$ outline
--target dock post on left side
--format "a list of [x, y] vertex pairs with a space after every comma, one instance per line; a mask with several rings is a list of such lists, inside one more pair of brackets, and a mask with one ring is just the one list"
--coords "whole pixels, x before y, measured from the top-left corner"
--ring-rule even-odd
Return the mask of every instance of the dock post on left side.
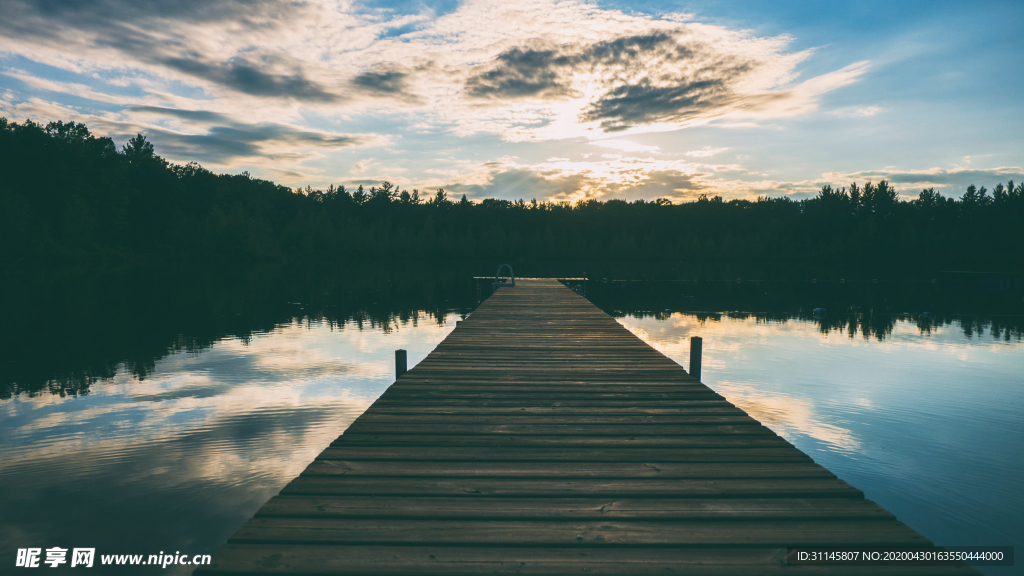
[[407, 372], [407, 351], [403, 349], [399, 349], [395, 351], [395, 367], [396, 379]]

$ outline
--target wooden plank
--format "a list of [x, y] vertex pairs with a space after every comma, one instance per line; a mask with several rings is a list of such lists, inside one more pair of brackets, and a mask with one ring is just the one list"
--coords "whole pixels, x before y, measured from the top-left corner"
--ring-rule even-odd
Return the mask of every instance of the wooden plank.
[[700, 448], [647, 448], [639, 447], [617, 448], [582, 448], [575, 446], [564, 448], [533, 448], [511, 447], [495, 450], [490, 447], [447, 447], [443, 450], [425, 450], [420, 446], [360, 446], [342, 442], [324, 450], [317, 459], [364, 460], [409, 460], [443, 462], [524, 462], [547, 461], [588, 462], [688, 462], [725, 462], [742, 463], [765, 462], [811, 462], [808, 456], [787, 446], [762, 447]]
[[589, 401], [648, 402], [659, 402], [665, 400], [714, 400], [723, 398], [714, 392], [697, 390], [676, 390], [661, 392], [641, 392], [627, 391], [615, 392], [561, 391], [555, 392], [531, 391], [527, 398], [524, 391], [495, 386], [496, 390], [459, 390], [454, 388], [442, 389], [412, 390], [406, 391], [400, 388], [388, 393], [387, 400], [449, 399], [496, 400], [511, 400], [522, 401], [528, 398], [530, 402]]
[[863, 498], [863, 493], [840, 480], [828, 478], [688, 479], [636, 478], [621, 479], [611, 478], [550, 479], [546, 478], [516, 479], [500, 478], [420, 477], [394, 477], [385, 482], [377, 478], [341, 476], [331, 477], [301, 475], [282, 489], [281, 494], [322, 494], [394, 496], [406, 496], [459, 495], [467, 497], [488, 496], [568, 497], [573, 495], [600, 498], [737, 498], [741, 497], [762, 498], [798, 498], [803, 497], [836, 498], [840, 497]]
[[518, 395], [526, 393], [533, 395], [564, 393], [594, 395], [609, 393], [655, 394], [657, 398], [666, 398], [675, 393], [685, 398], [700, 394], [715, 394], [702, 385], [694, 383], [682, 385], [672, 385], [660, 384], [652, 386], [614, 384], [610, 385], [596, 384], [534, 384], [526, 386], [504, 382], [483, 384], [450, 381], [446, 383], [430, 383], [426, 384], [404, 383], [389, 392], [389, 397], [398, 394], [419, 395], [427, 391], [435, 395], [453, 393], [462, 394], [499, 393], [503, 392]]
[[683, 418], [690, 416], [747, 414], [734, 406], [719, 403], [699, 403], [696, 407], [682, 406], [674, 408], [661, 408], [637, 406], [613, 406], [608, 408], [594, 407], [534, 406], [483, 406], [471, 405], [455, 406], [407, 405], [382, 403], [374, 407], [374, 411], [363, 415], [369, 418], [383, 416], [437, 416], [446, 415], [493, 416], [532, 416], [556, 418], [566, 416], [623, 416], [634, 415], [667, 416]]
[[462, 546], [501, 543], [506, 546], [574, 546], [579, 547], [732, 545], [765, 546], [840, 545], [860, 546], [879, 545], [901, 546], [930, 545], [929, 541], [897, 521], [889, 519], [842, 522], [801, 520], [771, 521], [732, 520], [728, 522], [699, 520], [684, 522], [671, 521], [571, 520], [430, 520], [411, 518], [387, 519], [382, 518], [362, 519], [256, 517], [251, 520], [231, 538], [230, 542], [283, 542], [337, 544], [389, 544]]
[[518, 397], [494, 398], [417, 398], [413, 397], [397, 398], [381, 398], [371, 407], [388, 406], [434, 406], [438, 407], [461, 406], [482, 408], [497, 407], [594, 408], [683, 408], [705, 406], [733, 406], [720, 397], [680, 400], [668, 400], [632, 401], [589, 399], [547, 399], [541, 400], [533, 399], [526, 395]]
[[375, 411], [360, 418], [360, 423], [388, 424], [413, 424], [426, 427], [447, 424], [455, 424], [468, 426], [485, 424], [496, 425], [578, 425], [582, 424], [607, 426], [614, 425], [658, 425], [735, 424], [760, 425], [757, 421], [751, 418], [738, 409], [733, 409], [727, 414], [702, 414], [691, 411], [687, 413], [659, 414], [593, 415], [565, 413], [560, 415], [549, 414], [533, 415], [511, 414], [490, 414], [486, 415], [466, 414], [431, 414], [427, 413], [397, 414]]
[[589, 435], [585, 436], [559, 435], [540, 436], [526, 435], [449, 435], [422, 433], [416, 434], [363, 434], [348, 432], [331, 445], [413, 446], [456, 447], [486, 447], [497, 450], [516, 447], [581, 448], [669, 448], [738, 448], [761, 447], [792, 447], [789, 443], [773, 434], [691, 435], [659, 436], [621, 436], [615, 435], [601, 436]]
[[375, 434], [398, 435], [420, 434], [425, 435], [513, 435], [518, 437], [531, 436], [674, 436], [760, 435], [774, 436], [773, 432], [755, 421], [736, 424], [636, 424], [536, 424], [432, 423], [428, 425], [413, 423], [377, 423], [370, 421], [357, 421], [351, 425], [345, 435]]
[[600, 390], [600, 386], [629, 390], [658, 392], [711, 390], [693, 378], [669, 379], [664, 372], [653, 373], [625, 368], [619, 371], [609, 370], [599, 372], [577, 371], [572, 374], [565, 374], [561, 377], [553, 376], [551, 370], [528, 371], [513, 367], [505, 367], [505, 371], [486, 372], [481, 370], [449, 371], [442, 373], [418, 373], [419, 378], [406, 378], [404, 374], [392, 389], [413, 388], [437, 388], [443, 386], [459, 386], [470, 389], [497, 386], [515, 387], [522, 391], [541, 391], [545, 388], [562, 389]]
[[306, 468], [302, 475], [387, 477], [426, 476], [528, 478], [691, 478], [714, 479], [737, 478], [836, 478], [833, 474], [820, 465], [810, 462], [786, 463], [752, 463], [739, 467], [732, 463], [689, 463], [667, 462], [652, 463], [640, 462], [627, 463], [587, 462], [466, 462], [398, 461], [322, 460], [318, 459]]
[[890, 513], [868, 500], [844, 498], [780, 498], [680, 499], [516, 498], [411, 497], [385, 499], [362, 496], [286, 496], [275, 497], [260, 509], [256, 516], [277, 517], [402, 517], [464, 519], [635, 519], [664, 520], [801, 519], [835, 520], [846, 519], [893, 519]]
[[413, 394], [392, 394], [379, 400], [380, 405], [458, 405], [484, 407], [490, 406], [539, 407], [636, 407], [640, 408], [653, 407], [673, 407], [730, 406], [719, 396], [700, 394], [693, 394], [683, 397], [661, 397], [654, 395], [626, 397], [622, 395], [613, 395], [559, 394], [555, 395], [543, 394], [504, 393], [500, 394], [484, 393], [451, 393], [446, 396], [427, 392]]

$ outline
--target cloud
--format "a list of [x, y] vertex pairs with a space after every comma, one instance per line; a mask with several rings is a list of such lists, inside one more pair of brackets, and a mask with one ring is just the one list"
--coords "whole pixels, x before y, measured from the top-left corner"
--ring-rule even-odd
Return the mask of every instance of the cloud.
[[[156, 0], [148, 2], [139, 2], [132, 0], [47, 0], [38, 2], [11, 0], [4, 3], [8, 9], [17, 10], [22, 17], [30, 14], [45, 18], [49, 21], [82, 27], [98, 26], [112, 21], [126, 23], [151, 22], [155, 20], [198, 23], [209, 22], [237, 21], [251, 25], [264, 23], [270, 20], [281, 20], [301, 6], [300, 2], [273, 0], [223, 0], [216, 2], [201, 0]], [[17, 23], [9, 23], [10, 28], [17, 28]]]
[[709, 78], [665, 86], [656, 86], [647, 78], [636, 84], [617, 86], [596, 102], [581, 117], [585, 120], [600, 120], [605, 131], [619, 131], [637, 125], [658, 122], [677, 122], [693, 118], [703, 111], [720, 107], [727, 103], [729, 95], [725, 80], [720, 78]]
[[832, 111], [830, 114], [841, 117], [868, 117], [876, 115], [884, 111], [885, 109], [877, 106], [864, 106], [862, 107], [849, 107], [837, 109]]
[[[707, 53], [707, 46], [697, 45], [686, 46], [679, 43], [673, 35], [665, 32], [653, 32], [639, 35], [631, 35], [585, 45], [573, 44], [544, 48], [517, 46], [500, 53], [493, 61], [481, 66], [487, 70], [471, 75], [466, 84], [466, 93], [471, 97], [493, 97], [511, 99], [526, 97], [555, 98], [580, 96], [582, 92], [574, 86], [579, 76], [601, 76], [605, 93], [584, 116], [584, 120], [609, 118], [620, 119], [624, 116], [640, 119], [652, 113], [633, 109], [631, 91], [652, 89], [641, 85], [652, 83], [650, 77], [659, 67], [662, 78], [668, 72], [666, 65], [683, 61], [687, 69], [700, 60], [700, 53]], [[667, 90], [696, 90], [700, 84], [721, 84], [721, 78], [717, 77], [707, 81], [671, 82]], [[639, 85], [623, 82], [640, 74]], [[666, 104], [675, 111], [680, 102]], [[701, 75], [691, 71], [689, 76]], [[719, 75], [726, 70], [717, 70]]]
[[[149, 118], [159, 121], [166, 118], [188, 121], [182, 129], [171, 129], [150, 122], [142, 129], [156, 145], [159, 153], [174, 158], [193, 159], [198, 158], [205, 162], [223, 165], [241, 158], [300, 158], [311, 149], [327, 150], [358, 146], [379, 145], [386, 143], [386, 139], [373, 134], [344, 134], [310, 130], [277, 123], [246, 123], [222, 113], [198, 110], [184, 110], [153, 106], [136, 106], [126, 110], [135, 118]], [[118, 126], [122, 132], [128, 126]]]
[[[467, 97], [515, 101], [525, 99], [540, 101], [576, 100], [576, 120], [580, 123], [595, 123], [602, 131], [613, 132], [654, 124], [681, 125], [742, 110], [766, 112], [776, 102], [806, 97], [807, 90], [770, 91], [793, 78], [793, 67], [809, 53], [785, 54], [783, 39], [759, 39], [688, 23], [647, 20], [648, 31], [589, 43], [573, 42], [557, 45], [549, 41], [512, 47], [498, 54], [493, 60], [479, 65], [466, 81], [465, 92]], [[667, 25], [667, 30], [650, 29]]]
[[999, 182], [1005, 184], [1009, 179], [1019, 183], [1024, 181], [1024, 168], [1017, 166], [984, 169], [964, 168], [935, 168], [916, 170], [901, 170], [894, 168], [854, 172], [830, 172], [822, 175], [824, 180], [835, 185], [845, 185], [851, 182], [858, 182], [886, 180], [900, 191], [903, 196], [915, 196], [924, 188], [939, 188], [947, 194], [958, 197], [965, 191], [967, 186], [973, 184], [990, 188]]
[[597, 140], [589, 142], [589, 144], [601, 147], [615, 149], [627, 152], [655, 152], [659, 150], [659, 147], [655, 145], [645, 145], [626, 140], [609, 139], [607, 140]]
[[257, 97], [284, 98], [314, 102], [336, 102], [344, 95], [328, 87], [334, 80], [304, 54], [281, 45], [280, 40], [294, 38], [287, 30], [292, 25], [304, 28], [322, 13], [323, 7], [314, 3], [285, 0], [229, 0], [222, 2], [203, 2], [199, 0], [138, 2], [126, 0], [100, 0], [31, 2], [23, 0], [5, 2], [5, 17], [0, 23], [0, 35], [14, 41], [9, 50], [41, 62], [79, 72], [92, 70], [133, 69], [224, 88]]
[[680, 201], [694, 199], [702, 193], [713, 193], [717, 190], [714, 181], [720, 167], [671, 159], [636, 158], [619, 155], [607, 155], [603, 160], [577, 161], [566, 158], [552, 158], [537, 164], [523, 164], [508, 158], [482, 165], [468, 175], [472, 183], [456, 182], [443, 185], [446, 189], [466, 194], [475, 199], [491, 197], [513, 200], [536, 198], [540, 200], [571, 201], [590, 199], [608, 200], [614, 198], [630, 200], [662, 197]]
[[684, 154], [689, 157], [700, 158], [705, 158], [710, 157], [730, 149], [727, 147], [715, 148], [713, 149], [709, 147], [704, 147], [703, 149], [694, 151], [689, 151]]
[[217, 123], [234, 122], [227, 115], [216, 112], [204, 110], [187, 110], [156, 106], [134, 106], [127, 109], [127, 111], [162, 116], [167, 116], [196, 122], [207, 123]]
[[236, 98], [235, 108], [270, 110], [284, 100], [315, 108], [322, 114], [357, 113], [398, 103], [413, 108], [432, 123], [451, 123], [455, 134], [497, 133], [507, 140], [547, 140], [635, 130], [668, 130], [742, 113], [768, 116], [813, 108], [816, 96], [842, 83], [814, 78], [794, 87], [795, 69], [811, 52], [787, 52], [788, 37], [763, 38], [721, 27], [692, 22], [680, 15], [651, 16], [605, 9], [577, 0], [528, 0], [514, 4], [490, 0], [473, 0], [440, 17], [428, 12], [393, 17], [323, 0], [230, 0], [225, 2], [97, 0], [37, 2], [10, 0], [0, 34], [12, 41], [8, 49], [36, 61], [81, 73], [133, 71], [137, 86], [147, 81], [175, 93], [174, 81], [200, 87], [207, 99]]
[[[78, 98], [120, 105], [129, 105], [139, 102], [138, 98], [127, 97], [123, 95], [99, 92], [91, 87], [80, 83], [61, 82], [37, 77], [23, 70], [8, 69], [0, 73], [23, 82], [36, 90], [72, 95]], [[10, 94], [6, 100], [11, 101], [14, 94]]]
[[[412, 185], [463, 186], [471, 195], [536, 190], [539, 197], [572, 199], [646, 193], [682, 198], [697, 190], [714, 191], [753, 175], [744, 173], [723, 181], [725, 166], [705, 163], [717, 150], [698, 150], [672, 162], [660, 147], [634, 142], [633, 135], [699, 126], [761, 128], [766, 120], [815, 111], [822, 94], [857, 81], [868, 68], [865, 62], [811, 78], [800, 78], [797, 69], [813, 52], [791, 50], [788, 36], [763, 37], [747, 31], [700, 23], [682, 14], [651, 15], [609, 9], [582, 0], [467, 0], [438, 16], [425, 6], [417, 14], [399, 14], [332, 0], [150, 0], [6, 0], [0, 27], [5, 53], [30, 60], [17, 63], [18, 93], [0, 102], [0, 111], [14, 110], [42, 121], [76, 119], [113, 136], [148, 133], [161, 153], [176, 161], [195, 160], [298, 179], [309, 174], [314, 187], [346, 176], [395, 178], [407, 169]], [[498, 154], [502, 142], [562, 141], [568, 149], [536, 156], [576, 156], [587, 143], [621, 154], [579, 163], [562, 160], [485, 162]], [[354, 147], [378, 145], [393, 140], [403, 160], [377, 161], [346, 152]], [[468, 159], [436, 163], [424, 157], [439, 148]], [[777, 190], [759, 175], [735, 194], [749, 194], [756, 186]]]
[[366, 173], [368, 169], [379, 164], [375, 158], [370, 157], [368, 158], [364, 158], [355, 163], [349, 170], [349, 174], [362, 174]]
[[196, 59], [180, 57], [162, 57], [154, 60], [171, 68], [187, 74], [208, 80], [225, 87], [253, 96], [283, 98], [293, 98], [299, 100], [321, 102], [333, 102], [341, 99], [340, 95], [329, 92], [324, 86], [307, 78], [303, 72], [297, 68], [290, 74], [277, 74], [268, 72], [258, 64], [242, 60], [232, 61], [225, 64], [210, 64]]
[[[720, 196], [726, 201], [740, 199], [753, 201], [762, 196], [777, 197], [785, 196], [797, 200], [813, 197], [824, 183], [841, 184], [843, 180], [835, 180], [833, 175], [824, 175], [820, 178], [795, 181], [771, 179], [766, 174], [750, 171], [737, 164], [716, 164], [663, 156], [643, 158], [612, 154], [579, 160], [552, 158], [536, 163], [524, 163], [510, 157], [474, 166], [464, 166], [461, 171], [462, 177], [439, 173], [448, 180], [433, 180], [429, 185], [463, 193], [474, 199], [492, 197], [512, 200], [536, 198], [540, 200], [569, 201], [592, 199], [621, 199], [628, 200], [666, 198], [676, 202], [693, 201], [701, 195]], [[428, 187], [420, 183], [406, 183], [410, 187]], [[716, 153], [721, 150], [706, 149], [698, 152]]]
[[265, 156], [271, 158], [280, 155], [285, 150], [293, 150], [294, 145], [316, 148], [337, 148], [362, 145], [369, 140], [365, 136], [312, 132], [275, 124], [238, 124], [231, 126], [213, 126], [204, 134], [187, 134], [151, 128], [147, 131], [153, 142], [172, 157], [203, 158], [217, 164], [224, 164], [238, 158]]
[[465, 194], [472, 199], [493, 198], [510, 200], [531, 199], [545, 200], [552, 198], [568, 198], [580, 188], [586, 176], [580, 174], [551, 178], [547, 178], [531, 170], [513, 168], [494, 174], [486, 184], [478, 184], [468, 185], [456, 183], [445, 187], [448, 191], [457, 194]]
[[359, 74], [353, 78], [352, 83], [356, 86], [366, 89], [372, 92], [384, 94], [396, 94], [404, 92], [407, 88], [406, 80], [410, 73], [406, 71], [394, 66], [388, 66], [377, 69], [364, 72]]
[[120, 111], [86, 115], [77, 109], [35, 98], [21, 103], [0, 103], [0, 115], [16, 120], [71, 120], [86, 123], [94, 133], [108, 136], [117, 141], [123, 141], [137, 133], [144, 133], [154, 144], [158, 154], [176, 162], [198, 161], [203, 164], [234, 168], [242, 160], [255, 161], [268, 160], [274, 162], [270, 169], [279, 174], [302, 174], [307, 172], [299, 169], [302, 162], [326, 152], [348, 148], [383, 146], [390, 142], [386, 136], [370, 133], [357, 134], [323, 131], [277, 122], [247, 122], [230, 114], [208, 110], [194, 110], [145, 105], [131, 106]]
[[466, 82], [466, 93], [471, 97], [488, 97], [509, 98], [532, 97], [554, 97], [572, 95], [574, 91], [569, 84], [571, 77], [561, 74], [559, 68], [570, 66], [577, 60], [576, 56], [561, 55], [555, 50], [539, 50], [522, 47], [514, 47], [498, 55], [487, 70], [470, 77]]
[[685, 173], [677, 170], [649, 171], [645, 180], [635, 185], [623, 188], [615, 192], [614, 197], [626, 200], [631, 200], [661, 198], [668, 198], [678, 201], [688, 201], [696, 199], [700, 194], [708, 192], [709, 185], [703, 175]]
[[630, 201], [640, 199], [669, 198], [677, 202], [697, 199], [699, 194], [711, 192], [703, 174], [686, 173], [678, 170], [645, 171], [641, 177], [623, 183], [603, 181], [598, 174], [582, 171], [574, 173], [548, 171], [544, 173], [531, 169], [513, 168], [492, 174], [489, 181], [484, 184], [467, 185], [456, 183], [445, 186], [446, 190], [458, 194], [465, 194], [472, 199], [495, 198], [508, 200], [531, 199], [559, 201], [572, 201], [584, 199], [620, 199]]

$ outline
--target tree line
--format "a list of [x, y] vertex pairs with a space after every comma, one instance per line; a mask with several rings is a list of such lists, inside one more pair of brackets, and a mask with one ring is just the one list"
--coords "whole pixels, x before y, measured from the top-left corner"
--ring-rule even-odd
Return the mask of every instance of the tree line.
[[111, 138], [93, 136], [85, 125], [73, 122], [17, 123], [0, 118], [0, 270], [18, 266], [116, 266], [148, 264], [291, 261], [368, 263], [382, 261], [588, 262], [591, 267], [638, 262], [691, 268], [724, 263], [741, 266], [847, 269], [875, 273], [879, 270], [994, 269], [1015, 272], [1024, 271], [1024, 252], [1020, 237], [1024, 222], [1024, 183], [996, 184], [991, 190], [970, 186], [960, 198], [946, 197], [930, 188], [905, 201], [887, 181], [842, 187], [824, 186], [814, 198], [803, 200], [763, 197], [753, 201], [701, 196], [696, 202], [597, 200], [558, 202], [453, 199], [444, 191], [404, 190], [388, 182], [367, 188], [292, 189], [245, 174], [215, 174], [194, 162], [176, 165], [156, 155], [152, 144], [139, 134], [118, 150]]

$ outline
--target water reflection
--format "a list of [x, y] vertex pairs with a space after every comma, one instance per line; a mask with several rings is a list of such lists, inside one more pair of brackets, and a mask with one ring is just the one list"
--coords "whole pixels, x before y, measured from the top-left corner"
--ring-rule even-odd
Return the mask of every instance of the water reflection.
[[[953, 315], [939, 316], [931, 314], [842, 313], [838, 314], [814, 313], [808, 314], [798, 310], [793, 312], [759, 313], [733, 312], [723, 313], [696, 312], [691, 314], [701, 323], [721, 321], [723, 317], [736, 320], [752, 319], [759, 323], [784, 323], [790, 320], [813, 323], [822, 335], [837, 333], [856, 338], [883, 340], [892, 335], [898, 324], [906, 328], [907, 323], [913, 324], [921, 335], [946, 334], [950, 329], [957, 330], [967, 339], [989, 337], [994, 340], [1013, 341], [1020, 342], [1024, 336], [1024, 316], [1003, 316], [987, 317], [972, 315]], [[652, 313], [653, 317], [667, 318], [671, 312]], [[617, 309], [616, 314], [622, 315], [622, 311]]]
[[[805, 315], [773, 320], [761, 314], [660, 313], [618, 314], [620, 323], [683, 366], [688, 363], [690, 335], [703, 336], [703, 381], [910, 525], [941, 545], [1012, 545], [1024, 542], [1024, 500], [1018, 480], [1024, 471], [1019, 449], [1024, 443], [1024, 370], [1024, 351], [1018, 318], [943, 317], [923, 323], [918, 315], [889, 315], [885, 323], [870, 324], [865, 333], [859, 319], [838, 317], [827, 322]], [[1009, 574], [1014, 568], [987, 568], [985, 573]]]
[[176, 350], [152, 363], [144, 377], [124, 366], [77, 397], [22, 393], [0, 403], [0, 433], [5, 440], [0, 450], [0, 539], [0, 565], [12, 565], [17, 547], [96, 547], [99, 553], [156, 554], [162, 552], [210, 553], [347, 427], [393, 380], [393, 349], [407, 348], [411, 364], [420, 361], [455, 325], [424, 311], [382, 326], [350, 321], [343, 323], [305, 318], [242, 338], [229, 336], [201, 350]]
[[781, 394], [767, 396], [760, 394], [747, 383], [737, 382], [717, 382], [714, 389], [725, 396], [734, 404], [762, 423], [785, 437], [804, 435], [812, 438], [826, 445], [832, 450], [836, 450], [849, 454], [857, 452], [861, 447], [861, 443], [849, 429], [822, 421], [813, 402], [809, 400]]
[[1019, 289], [1000, 292], [950, 290], [942, 284], [928, 281], [876, 282], [738, 281], [732, 282], [711, 281], [591, 282], [586, 296], [612, 315], [634, 314], [668, 317], [672, 310], [687, 310], [696, 320], [717, 322], [723, 318], [742, 320], [752, 318], [759, 322], [783, 323], [789, 320], [813, 323], [822, 334], [837, 332], [848, 336], [883, 340], [892, 334], [897, 325], [905, 327], [908, 321], [925, 334], [937, 331], [944, 333], [956, 328], [968, 339], [976, 336], [1019, 342], [1024, 336], [1024, 302]]
[[[422, 359], [476, 303], [471, 271], [364, 271], [355, 275], [247, 271], [243, 276], [193, 275], [111, 277], [64, 283], [26, 279], [0, 286], [0, 301], [19, 304], [2, 310], [0, 400], [0, 565], [10, 566], [17, 547], [96, 547], [100, 553], [211, 552], [348, 426], [393, 381], [393, 350], [404, 347], [412, 365]], [[752, 283], [669, 284], [645, 297], [590, 283], [588, 296], [658, 349], [685, 364], [691, 335], [704, 335], [704, 381], [926, 535], [945, 544], [1011, 544], [1022, 541], [1024, 511], [1016, 480], [1024, 470], [1017, 453], [1023, 443], [1022, 317], [954, 313], [965, 303], [944, 297], [917, 305], [907, 291], [829, 295]], [[700, 310], [764, 310], [756, 313], [647, 313], [642, 310], [682, 309], [688, 302]], [[829, 311], [816, 318], [808, 301]]]
[[[344, 270], [295, 271], [275, 269], [173, 271], [61, 277], [44, 274], [0, 281], [0, 352], [4, 353], [0, 378], [0, 398], [46, 392], [68, 397], [88, 393], [93, 384], [125, 372], [142, 381], [148, 378], [167, 354], [196, 355], [229, 338], [244, 344], [289, 323], [323, 323], [334, 327], [350, 326], [388, 333], [406, 324], [444, 323], [449, 313], [466, 313], [474, 304], [470, 272], [425, 270], [412, 267], [398, 271], [381, 267], [356, 271]], [[242, 380], [253, 376], [253, 367], [238, 365]], [[238, 362], [257, 361], [257, 355]]]

